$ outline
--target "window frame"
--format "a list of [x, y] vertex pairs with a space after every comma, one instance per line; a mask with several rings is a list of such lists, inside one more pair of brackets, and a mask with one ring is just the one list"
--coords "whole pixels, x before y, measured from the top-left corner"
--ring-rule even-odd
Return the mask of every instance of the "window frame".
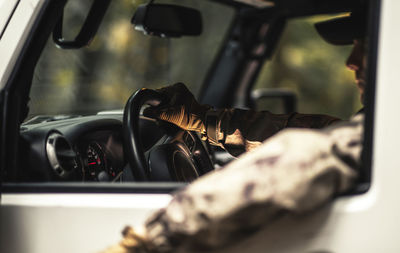
[[[57, 19], [57, 15], [49, 13], [52, 9], [51, 0], [47, 0], [44, 7], [31, 32], [24, 48], [20, 56], [9, 80], [6, 86], [6, 90], [12, 90], [11, 94], [2, 90], [2, 103], [3, 107], [2, 116], [9, 122], [6, 126], [2, 126], [1, 139], [2, 148], [1, 155], [1, 176], [6, 168], [13, 168], [13, 158], [17, 158], [17, 152], [18, 148], [14, 138], [19, 135], [17, 133], [6, 138], [7, 134], [10, 129], [15, 132], [12, 128], [19, 125], [19, 117], [21, 117], [20, 106], [25, 104], [28, 101], [18, 100], [19, 106], [10, 107], [16, 103], [6, 104], [13, 96], [23, 97], [31, 82], [34, 67], [40, 55], [41, 49], [43, 48], [52, 29], [43, 24], [51, 20]], [[354, 190], [349, 194], [359, 194], [367, 192], [370, 187], [372, 172], [373, 148], [373, 131], [375, 100], [375, 91], [377, 64], [379, 33], [380, 10], [381, 0], [369, 0], [369, 25], [368, 33], [370, 38], [369, 43], [368, 63], [365, 114], [364, 149], [362, 153], [363, 169], [361, 170], [359, 182]], [[124, 193], [170, 193], [187, 185], [183, 183], [130, 183], [118, 185], [96, 183], [95, 185], [71, 183], [2, 183], [2, 192], [7, 193]], [[9, 156], [11, 152], [15, 152], [13, 155]], [[12, 147], [5, 149], [5, 147]]]

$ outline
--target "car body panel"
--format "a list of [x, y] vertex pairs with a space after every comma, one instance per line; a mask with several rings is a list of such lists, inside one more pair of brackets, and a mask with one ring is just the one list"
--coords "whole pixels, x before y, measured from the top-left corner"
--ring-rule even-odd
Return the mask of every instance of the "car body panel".
[[[2, 59], [0, 61], [0, 89], [3, 89], [6, 84], [21, 51], [32, 27], [43, 5], [47, 1], [43, 0], [27, 0], [25, 1], [21, 1], [16, 8], [1, 38], [0, 45], [0, 54]], [[3, 9], [2, 10], [1, 15], [3, 18]]]
[[20, 0], [11, 0], [5, 1], [7, 0], [2, 0], [0, 3], [0, 9], [4, 10], [3, 11], [1, 16], [0, 17], [0, 39], [7, 25], [9, 20], [11, 17], [13, 13], [14, 8], [15, 8], [19, 1]]
[[114, 244], [119, 240], [123, 228], [127, 225], [139, 225], [143, 223], [148, 215], [154, 210], [165, 206], [172, 197], [168, 194], [3, 194], [2, 199], [2, 205], [0, 213], [1, 225], [0, 252], [96, 252]]

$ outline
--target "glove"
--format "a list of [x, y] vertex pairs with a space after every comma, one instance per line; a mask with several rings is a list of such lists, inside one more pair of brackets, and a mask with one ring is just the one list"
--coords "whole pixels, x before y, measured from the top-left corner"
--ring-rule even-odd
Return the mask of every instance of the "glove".
[[154, 107], [150, 107], [145, 109], [143, 114], [146, 116], [160, 119], [174, 124], [185, 130], [196, 131], [204, 134], [206, 130], [205, 123], [205, 117], [207, 112], [211, 107], [207, 105], [202, 105], [198, 103], [192, 94], [183, 83], [178, 83], [174, 85], [155, 90], [167, 98], [161, 105]]
[[117, 244], [112, 246], [101, 252], [102, 253], [147, 253], [151, 252], [150, 247], [149, 249], [149, 244], [146, 239], [146, 233], [144, 229], [145, 228], [134, 229], [128, 226], [122, 231], [123, 239]]

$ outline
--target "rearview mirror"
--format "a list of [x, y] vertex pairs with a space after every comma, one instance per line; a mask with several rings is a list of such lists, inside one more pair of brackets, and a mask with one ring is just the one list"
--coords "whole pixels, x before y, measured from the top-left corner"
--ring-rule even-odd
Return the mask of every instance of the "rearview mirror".
[[197, 10], [181, 6], [165, 4], [148, 4], [139, 6], [131, 21], [135, 28], [135, 29], [143, 32], [147, 35], [151, 35], [163, 37], [197, 36], [201, 34], [202, 30], [202, 20], [200, 12]]

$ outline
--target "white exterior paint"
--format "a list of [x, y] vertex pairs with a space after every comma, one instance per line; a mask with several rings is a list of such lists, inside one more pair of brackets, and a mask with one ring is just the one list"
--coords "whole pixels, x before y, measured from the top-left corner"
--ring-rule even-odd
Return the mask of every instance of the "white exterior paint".
[[1, 227], [0, 252], [5, 253], [42, 253], [51, 252], [64, 253], [97, 252], [120, 241], [122, 229], [127, 225], [141, 225], [152, 211], [164, 207], [171, 198], [169, 194], [3, 194], [0, 212]]
[[0, 0], [0, 10], [2, 10], [0, 17], [0, 39], [4, 29], [9, 19], [11, 18], [12, 12], [18, 2], [18, 0]]
[[73, 207], [96, 208], [138, 208], [139, 206], [143, 208], [159, 208], [165, 206], [170, 201], [171, 197], [169, 194], [87, 194], [81, 193], [83, 194], [7, 194], [3, 195], [1, 203], [2, 205], [17, 206], [24, 206], [29, 207], [29, 206], [52, 207], [69, 208]]
[[[21, 0], [7, 26], [0, 41], [0, 90], [4, 87], [9, 77], [24, 44], [29, 32], [30, 31], [38, 13], [45, 1], [46, 0]], [[8, 19], [10, 13], [3, 14], [3, 9], [0, 9], [0, 19]], [[10, 0], [2, 0], [6, 2]]]

